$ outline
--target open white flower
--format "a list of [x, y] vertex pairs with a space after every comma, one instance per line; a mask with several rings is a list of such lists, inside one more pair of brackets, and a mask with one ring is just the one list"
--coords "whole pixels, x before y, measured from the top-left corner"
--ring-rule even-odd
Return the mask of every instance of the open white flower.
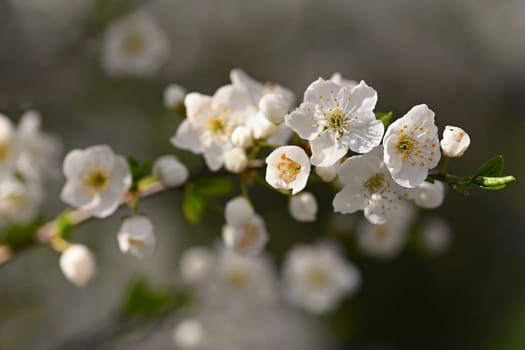
[[422, 229], [422, 236], [424, 244], [426, 248], [430, 253], [435, 254], [441, 254], [445, 252], [449, 247], [452, 240], [451, 229], [449, 225], [446, 221], [441, 218], [437, 217], [431, 217], [424, 222]]
[[445, 156], [453, 158], [461, 157], [470, 145], [470, 136], [462, 129], [458, 127], [452, 126], [447, 125], [443, 133], [443, 138], [440, 143], [441, 148]]
[[4, 115], [0, 114], [0, 173], [9, 171], [13, 165], [15, 159], [16, 153], [16, 141], [14, 128], [10, 120]]
[[29, 179], [22, 181], [16, 177], [11, 175], [0, 175], [0, 227], [9, 224], [26, 222], [35, 218], [38, 214], [40, 205], [43, 199], [43, 190], [40, 182]]
[[312, 193], [308, 192], [304, 192], [290, 197], [289, 206], [289, 210], [291, 215], [295, 220], [303, 222], [310, 222], [315, 221], [318, 208], [317, 201], [315, 197]]
[[187, 180], [189, 176], [189, 172], [187, 168], [183, 163], [179, 161], [177, 157], [173, 155], [165, 155], [158, 158], [154, 163], [152, 171], [154, 175], [158, 177], [165, 186], [172, 187], [178, 186], [184, 184]]
[[170, 49], [169, 40], [166, 35], [149, 15], [143, 12], [137, 12], [121, 19], [113, 23], [108, 27], [104, 36], [104, 40], [102, 50], [101, 63], [105, 71], [110, 75], [116, 77], [131, 76], [142, 77], [146, 77], [154, 75], [169, 57]]
[[382, 160], [383, 156], [383, 147], [379, 146], [367, 154], [352, 157], [348, 159], [342, 164], [338, 170], [339, 180], [343, 185], [343, 189], [334, 196], [333, 205], [335, 212], [339, 212], [344, 214], [353, 213], [360, 210], [364, 210], [365, 217], [373, 224], [382, 224], [386, 222], [392, 214], [392, 212], [402, 199], [402, 189], [392, 179]]
[[335, 247], [327, 244], [319, 244], [315, 245], [298, 245], [291, 249], [285, 261], [283, 269], [284, 284], [286, 289], [286, 296], [291, 303], [313, 313], [325, 313], [335, 309], [343, 298], [354, 293], [360, 285], [360, 275], [357, 269], [343, 258]]
[[152, 253], [155, 247], [156, 241], [153, 224], [145, 215], [136, 215], [124, 219], [117, 235], [120, 250], [124, 253], [132, 254], [140, 258], [145, 257]]
[[187, 117], [179, 126], [175, 135], [171, 140], [172, 144], [179, 148], [191, 151], [198, 154], [202, 153], [207, 165], [213, 172], [222, 167], [224, 160], [224, 153], [233, 147], [231, 137], [234, 129], [243, 123], [250, 107], [250, 99], [246, 92], [231, 85], [226, 85], [217, 90], [213, 97], [194, 93], [186, 95], [185, 102]]
[[438, 207], [443, 203], [444, 199], [444, 192], [445, 188], [442, 182], [436, 180], [434, 183], [424, 182], [417, 187], [413, 189], [411, 189], [405, 192], [409, 194], [407, 198], [414, 200], [415, 204], [423, 208], [430, 209], [434, 209]]
[[297, 146], [281, 146], [273, 151], [266, 159], [267, 166], [266, 173], [266, 181], [273, 187], [277, 189], [292, 189], [292, 194], [295, 194], [301, 191], [306, 186], [311, 169], [310, 162], [307, 155], [303, 149]]
[[401, 202], [394, 210], [392, 217], [386, 224], [380, 225], [373, 224], [365, 220], [358, 226], [357, 233], [357, 242], [359, 249], [365, 253], [375, 257], [387, 259], [398, 255], [406, 243], [408, 231], [415, 215], [413, 206], [407, 202]]
[[77, 286], [82, 287], [86, 285], [92, 278], [95, 272], [95, 261], [93, 256], [89, 249], [85, 246], [80, 244], [75, 244], [68, 247], [61, 255], [59, 263], [61, 269], [65, 277]]
[[363, 81], [353, 87], [344, 86], [320, 78], [309, 86], [305, 92], [304, 101], [298, 109], [285, 117], [286, 123], [292, 130], [298, 133], [300, 137], [309, 141], [312, 149], [312, 164], [316, 166], [328, 166], [332, 165], [345, 155], [349, 149], [359, 153], [366, 153], [380, 144], [384, 131], [384, 127], [381, 121], [377, 120], [373, 111], [377, 100], [377, 93]]
[[227, 202], [225, 213], [226, 224], [223, 228], [222, 234], [225, 246], [233, 250], [238, 253], [248, 255], [255, 255], [261, 252], [268, 240], [268, 235], [264, 221], [259, 215], [257, 215], [247, 200], [241, 196]]
[[77, 208], [88, 211], [95, 217], [103, 218], [108, 216], [115, 212], [119, 205], [124, 195], [130, 187], [132, 180], [130, 171], [127, 163], [124, 157], [114, 154], [113, 150], [107, 145], [92, 146], [84, 150], [72, 150], [66, 156], [63, 165], [63, 169], [66, 179], [66, 183], [63, 188], [61, 194], [61, 199], [66, 203]]
[[391, 174], [393, 179], [401, 186], [409, 188], [414, 188], [420, 185], [426, 178], [428, 174], [428, 170], [436, 167], [439, 162], [441, 155], [439, 147], [438, 132], [437, 128], [434, 123], [434, 112], [428, 108], [425, 104], [414, 106], [414, 107], [402, 117], [391, 124], [386, 131], [383, 143], [385, 148], [384, 157], [384, 161]]
[[184, 98], [186, 94], [186, 90], [181, 86], [177, 84], [170, 84], [165, 88], [163, 93], [164, 101], [164, 106], [168, 109], [173, 109], [184, 102]]

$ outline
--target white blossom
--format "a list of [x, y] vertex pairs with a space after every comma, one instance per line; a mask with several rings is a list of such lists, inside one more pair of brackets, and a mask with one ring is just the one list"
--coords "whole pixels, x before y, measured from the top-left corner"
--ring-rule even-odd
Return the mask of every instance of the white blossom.
[[246, 92], [231, 85], [226, 85], [217, 90], [213, 97], [194, 93], [186, 95], [185, 102], [187, 117], [179, 126], [175, 135], [171, 140], [172, 144], [179, 148], [203, 155], [207, 165], [213, 172], [221, 168], [224, 162], [224, 153], [233, 147], [231, 137], [234, 129], [243, 123], [251, 107], [249, 97]]
[[424, 244], [426, 248], [430, 253], [435, 254], [441, 254], [445, 252], [449, 247], [451, 243], [452, 237], [451, 233], [451, 229], [449, 225], [446, 221], [441, 218], [437, 217], [432, 217], [425, 220], [422, 229], [422, 236]]
[[255, 139], [264, 139], [272, 136], [279, 130], [278, 126], [267, 119], [262, 112], [259, 112], [249, 116], [246, 120], [246, 124], [252, 131], [253, 135]]
[[293, 304], [313, 313], [325, 313], [335, 309], [343, 298], [354, 293], [360, 285], [360, 275], [358, 270], [351, 264], [345, 260], [333, 246], [325, 244], [315, 245], [298, 245], [291, 249], [285, 261], [283, 269], [284, 284], [286, 289], [286, 297]]
[[267, 138], [266, 137], [266, 141], [269, 145], [276, 146], [282, 146], [287, 144], [291, 137], [293, 133], [293, 132], [285, 123], [281, 123], [277, 128], [277, 129], [272, 135]]
[[340, 162], [337, 162], [333, 164], [333, 165], [325, 167], [318, 167], [320, 166], [315, 167], [315, 171], [318, 176], [321, 177], [322, 180], [326, 182], [330, 182], [334, 180], [337, 176], [337, 172], [341, 164]]
[[289, 102], [283, 95], [279, 94], [270, 93], [262, 97], [259, 102], [259, 109], [267, 119], [271, 122], [275, 124], [279, 124], [283, 122], [285, 116], [288, 112], [290, 107]]
[[13, 126], [10, 120], [4, 115], [0, 114], [0, 172], [9, 172], [14, 163], [16, 154], [16, 142], [15, 131]]
[[243, 148], [237, 147], [229, 150], [224, 153], [224, 165], [225, 169], [233, 173], [240, 173], [245, 170], [245, 169], [248, 164], [248, 158]]
[[152, 253], [155, 247], [156, 241], [154, 230], [154, 227], [150, 219], [143, 215], [136, 215], [124, 219], [117, 235], [120, 250], [124, 253], [132, 254], [140, 258], [145, 257]]
[[298, 221], [305, 222], [310, 222], [315, 221], [318, 208], [317, 201], [315, 197], [312, 193], [308, 192], [304, 192], [290, 197], [289, 207], [290, 213], [293, 218]]
[[342, 190], [336, 194], [333, 200], [333, 205], [335, 212], [339, 212], [344, 214], [353, 213], [357, 211], [364, 210], [365, 217], [373, 224], [382, 224], [386, 222], [392, 214], [392, 212], [401, 200], [403, 189], [393, 181], [388, 171], [385, 167], [382, 160], [383, 156], [383, 147], [379, 146], [367, 154], [352, 157], [348, 159], [342, 164], [338, 170], [339, 181], [343, 184]]
[[253, 137], [251, 129], [245, 126], [242, 126], [242, 125], [235, 128], [231, 136], [231, 139], [234, 146], [244, 148], [248, 148], [252, 146], [253, 144]]
[[168, 109], [173, 109], [184, 102], [184, 98], [186, 94], [186, 90], [181, 86], [177, 84], [169, 84], [164, 90], [163, 94], [164, 102], [164, 106]]
[[223, 228], [222, 234], [225, 246], [241, 254], [250, 255], [255, 255], [261, 252], [268, 240], [268, 235], [264, 221], [260, 216], [256, 214], [249, 202], [244, 197], [238, 197], [226, 203], [225, 214], [226, 224]]
[[291, 189], [293, 195], [299, 192], [306, 186], [310, 172], [310, 162], [307, 155], [303, 149], [297, 146], [281, 146], [270, 153], [270, 154], [266, 159], [267, 166], [266, 173], [266, 181], [273, 187], [277, 189]]
[[470, 144], [470, 136], [462, 129], [458, 127], [452, 126], [447, 125], [443, 133], [443, 137], [440, 143], [441, 148], [444, 155], [448, 157], [453, 158], [461, 157], [468, 148]]
[[414, 107], [402, 117], [391, 124], [386, 131], [383, 143], [385, 148], [384, 157], [384, 161], [394, 180], [403, 187], [412, 188], [419, 186], [426, 178], [428, 174], [428, 170], [436, 167], [439, 162], [441, 155], [439, 147], [438, 132], [437, 128], [434, 123], [434, 112], [427, 107], [427, 105], [421, 104]]
[[193, 247], [186, 250], [182, 256], [180, 262], [180, 272], [183, 280], [187, 283], [193, 284], [206, 281], [212, 270], [214, 265], [214, 256], [209, 250], [203, 247]]
[[127, 163], [124, 157], [114, 154], [113, 150], [107, 145], [96, 145], [83, 150], [76, 149], [69, 152], [66, 156], [63, 165], [63, 169], [66, 179], [66, 183], [63, 188], [61, 194], [61, 199], [66, 203], [74, 207], [84, 210], [89, 211], [93, 216], [101, 218], [109, 216], [116, 211], [124, 195], [130, 187], [132, 180], [130, 171]]
[[177, 348], [186, 349], [193, 349], [199, 346], [203, 343], [204, 339], [204, 330], [202, 324], [198, 320], [190, 318], [182, 321], [175, 327], [173, 335], [174, 342]]
[[406, 243], [408, 231], [415, 215], [413, 206], [406, 202], [400, 202], [394, 211], [392, 217], [386, 224], [380, 225], [373, 224], [365, 220], [361, 222], [357, 229], [357, 245], [362, 252], [377, 258], [387, 259], [398, 255]]
[[0, 175], [0, 227], [8, 224], [21, 223], [29, 221], [33, 219], [38, 215], [40, 206], [44, 197], [41, 183], [31, 179], [23, 180], [11, 175]]
[[59, 265], [65, 277], [77, 286], [82, 287], [86, 285], [92, 278], [95, 272], [95, 261], [93, 255], [85, 245], [75, 244], [68, 247], [61, 255]]
[[153, 166], [153, 174], [158, 177], [165, 186], [172, 187], [178, 186], [184, 184], [187, 180], [189, 176], [189, 172], [187, 168], [176, 156], [172, 155], [165, 155], [156, 159], [156, 160]]
[[104, 36], [101, 59], [102, 68], [110, 75], [116, 77], [132, 76], [139, 77], [148, 77], [154, 75], [169, 57], [170, 49], [169, 39], [153, 19], [146, 12], [136, 12], [117, 21], [111, 24], [107, 29]]
[[381, 121], [377, 120], [373, 111], [377, 100], [377, 92], [362, 81], [354, 87], [344, 86], [319, 78], [306, 89], [303, 102], [300, 107], [285, 117], [286, 124], [302, 138], [308, 140], [312, 149], [312, 164], [316, 166], [331, 166], [340, 159], [350, 150], [360, 153], [366, 153], [380, 144], [384, 131], [384, 127]]
[[438, 207], [443, 203], [444, 199], [444, 192], [445, 188], [442, 182], [436, 180], [434, 183], [424, 182], [417, 187], [413, 189], [406, 191], [408, 194], [408, 198], [414, 200], [415, 204], [423, 208], [430, 209], [434, 209]]
[[358, 85], [358, 82], [354, 80], [345, 79], [338, 71], [331, 76], [330, 80], [339, 85], [343, 86], [352, 87]]

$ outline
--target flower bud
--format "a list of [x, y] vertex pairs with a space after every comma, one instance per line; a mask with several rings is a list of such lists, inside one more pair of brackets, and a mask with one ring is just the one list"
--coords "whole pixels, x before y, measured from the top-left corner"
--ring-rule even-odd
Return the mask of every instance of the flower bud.
[[470, 145], [470, 138], [468, 134], [462, 129], [458, 127], [452, 126], [446, 126], [443, 134], [443, 138], [440, 143], [442, 151], [445, 156], [452, 158], [461, 157]]
[[184, 98], [186, 94], [186, 90], [178, 84], [171, 84], [164, 89], [164, 104], [167, 109], [176, 109], [179, 105], [183, 103]]
[[117, 237], [120, 249], [124, 253], [129, 253], [141, 258], [142, 258], [152, 253], [155, 247], [156, 240], [154, 233], [154, 228], [152, 223], [145, 215], [137, 215], [135, 216], [129, 217], [123, 220], [120, 230]]
[[200, 347], [202, 345], [204, 336], [204, 330], [202, 324], [196, 319], [186, 319], [178, 324], [174, 329], [173, 338], [175, 344], [177, 348], [184, 349], [192, 349]]
[[244, 126], [237, 126], [239, 127], [235, 128], [231, 136], [231, 140], [234, 146], [243, 148], [247, 148], [252, 146], [253, 144], [253, 138], [251, 130], [248, 127]]
[[259, 139], [264, 139], [274, 134], [278, 129], [277, 125], [269, 121], [264, 115], [264, 114], [259, 112], [254, 116], [250, 122], [250, 126], [252, 130], [254, 138]]
[[275, 124], [279, 124], [283, 122], [284, 117], [288, 111], [289, 105], [286, 99], [282, 95], [278, 94], [267, 94], [260, 99], [259, 104], [259, 109], [269, 121]]
[[165, 155], [158, 158], [155, 162], [153, 168], [153, 174], [158, 177], [163, 184], [169, 187], [179, 186], [187, 181], [189, 174], [189, 172], [186, 166], [178, 160], [178, 158], [172, 155]]
[[290, 213], [293, 218], [298, 221], [307, 222], [315, 221], [318, 207], [316, 199], [311, 193], [307, 192], [303, 192], [290, 198], [289, 207]]
[[61, 269], [65, 277], [79, 287], [85, 286], [93, 276], [95, 272], [95, 263], [93, 255], [85, 245], [75, 244], [68, 247], [61, 255], [59, 263]]
[[337, 170], [341, 164], [340, 162], [337, 162], [331, 166], [323, 167], [315, 167], [315, 171], [318, 176], [325, 182], [330, 182], [334, 180], [336, 178], [337, 174]]
[[227, 170], [234, 173], [239, 173], [243, 171], [246, 167], [248, 163], [248, 159], [244, 149], [240, 148], [234, 148], [224, 153], [224, 165]]

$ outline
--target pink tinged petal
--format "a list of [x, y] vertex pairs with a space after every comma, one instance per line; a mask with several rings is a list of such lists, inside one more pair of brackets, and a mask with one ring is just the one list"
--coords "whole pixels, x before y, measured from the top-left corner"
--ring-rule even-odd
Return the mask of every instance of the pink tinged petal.
[[285, 124], [298, 134], [301, 138], [309, 140], [314, 139], [321, 130], [321, 129], [314, 117], [315, 105], [308, 103], [303, 103], [301, 107], [296, 110], [285, 117]]
[[341, 191], [336, 194], [332, 202], [333, 206], [335, 212], [339, 212], [345, 214], [353, 213], [360, 210], [364, 209], [367, 203], [365, 195], [364, 187], [352, 184], [344, 186]]
[[202, 153], [202, 146], [200, 140], [200, 135], [193, 127], [188, 120], [184, 120], [179, 126], [175, 135], [169, 140], [173, 145], [178, 148], [190, 151], [197, 154]]
[[335, 164], [339, 160], [347, 153], [348, 149], [346, 146], [339, 142], [335, 141], [333, 136], [327, 133], [323, 133], [320, 137], [314, 138], [310, 143], [312, 150], [312, 154], [311, 161], [314, 166], [326, 167]]
[[307, 103], [318, 104], [326, 106], [331, 106], [334, 101], [334, 97], [338, 96], [340, 89], [346, 89], [331, 81], [320, 78], [319, 79], [310, 84], [306, 90], [304, 96], [304, 102]]
[[209, 169], [213, 171], [218, 171], [222, 167], [224, 160], [224, 149], [219, 145], [212, 143], [211, 146], [204, 149], [203, 154], [206, 163]]

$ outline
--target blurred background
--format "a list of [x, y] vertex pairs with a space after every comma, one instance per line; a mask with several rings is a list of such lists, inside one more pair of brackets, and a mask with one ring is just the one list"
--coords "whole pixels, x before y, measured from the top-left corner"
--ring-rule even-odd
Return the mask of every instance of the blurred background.
[[[229, 70], [238, 66], [260, 81], [275, 81], [295, 91], [299, 101], [310, 81], [339, 72], [349, 79], [364, 80], [379, 92], [377, 111], [392, 111], [399, 117], [415, 104], [426, 103], [435, 111], [439, 129], [450, 124], [462, 127], [471, 135], [472, 145], [461, 161], [452, 162], [450, 172], [469, 175], [490, 156], [505, 154], [507, 172], [519, 180], [503, 191], [489, 193], [474, 189], [468, 198], [449, 191], [445, 204], [436, 212], [451, 225], [454, 239], [446, 253], [433, 257], [410, 243], [399, 257], [385, 262], [365, 256], [356, 249], [351, 233], [343, 230], [354, 219], [334, 217], [330, 209], [331, 194], [322, 187], [311, 189], [319, 198], [322, 215], [313, 226], [294, 222], [287, 216], [286, 201], [273, 192], [254, 189], [257, 210], [265, 217], [271, 238], [267, 251], [279, 262], [293, 244], [331, 236], [343, 242], [348, 256], [362, 272], [363, 284], [357, 295], [344, 301], [337, 313], [320, 317], [299, 314], [306, 322], [304, 333], [313, 329], [325, 343], [321, 348], [350, 349], [485, 349], [512, 350], [525, 348], [525, 193], [522, 145], [525, 125], [525, 4], [522, 0], [360, 1], [269, 0], [265, 1], [207, 0], [186, 1], [175, 0], [123, 1], [113, 0], [1, 0], [0, 5], [0, 112], [16, 120], [28, 107], [41, 110], [45, 130], [62, 137], [65, 150], [106, 143], [122, 154], [132, 154], [141, 161], [172, 152], [195, 168], [200, 165], [191, 154], [175, 150], [168, 142], [181, 118], [163, 108], [162, 94], [165, 86], [175, 82], [190, 90], [210, 94], [229, 81]], [[93, 349], [174, 349], [171, 333], [177, 317], [172, 316], [147, 328], [139, 327], [112, 333], [112, 316], [122, 303], [131, 282], [139, 277], [160, 288], [177, 284], [180, 253], [189, 245], [211, 245], [219, 236], [223, 217], [210, 211], [202, 223], [189, 225], [181, 215], [181, 194], [174, 191], [144, 202], [142, 208], [155, 223], [159, 244], [156, 254], [144, 261], [120, 254], [115, 236], [123, 212], [106, 220], [93, 221], [75, 230], [71, 240], [89, 245], [97, 255], [98, 275], [88, 287], [79, 290], [65, 280], [58, 267], [58, 254], [45, 247], [31, 249], [0, 270], [0, 349], [79, 349], [84, 339], [102, 338]], [[137, 10], [149, 12], [168, 37], [171, 48], [170, 57], [157, 73], [147, 78], [112, 77], [100, 66], [104, 32], [110, 22]], [[51, 217], [64, 208], [59, 199], [62, 180], [49, 187], [44, 212]]]

